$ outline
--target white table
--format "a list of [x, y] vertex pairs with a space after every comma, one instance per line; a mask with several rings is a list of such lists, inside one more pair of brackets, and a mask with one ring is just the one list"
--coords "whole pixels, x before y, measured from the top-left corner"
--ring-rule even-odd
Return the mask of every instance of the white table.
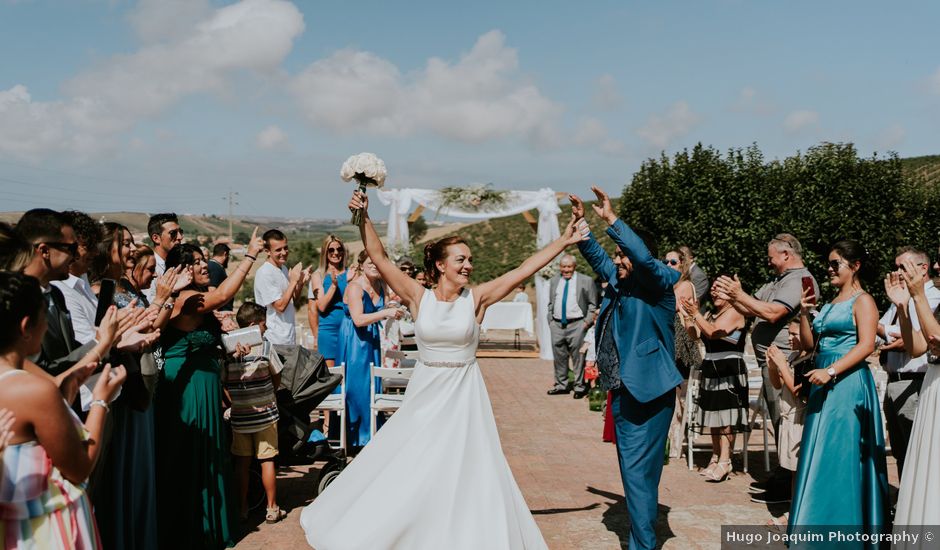
[[485, 331], [494, 329], [513, 330], [523, 330], [531, 337], [534, 333], [534, 322], [532, 304], [527, 302], [499, 302], [489, 306], [485, 314], [481, 326], [481, 330]]

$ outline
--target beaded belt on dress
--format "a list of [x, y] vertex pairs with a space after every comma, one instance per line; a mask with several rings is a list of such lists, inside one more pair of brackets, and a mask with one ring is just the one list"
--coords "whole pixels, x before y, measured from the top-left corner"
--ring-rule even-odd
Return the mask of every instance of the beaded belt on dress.
[[476, 358], [472, 358], [462, 361], [427, 361], [419, 360], [420, 363], [427, 367], [440, 368], [460, 368], [468, 366], [476, 362]]

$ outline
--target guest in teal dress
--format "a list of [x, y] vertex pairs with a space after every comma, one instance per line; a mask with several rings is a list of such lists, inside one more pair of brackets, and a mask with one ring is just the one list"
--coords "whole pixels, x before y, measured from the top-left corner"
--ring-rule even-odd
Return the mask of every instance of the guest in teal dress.
[[327, 236], [322, 246], [318, 269], [311, 278], [309, 292], [310, 306], [315, 305], [317, 310], [317, 348], [328, 366], [334, 366], [340, 345], [339, 334], [346, 312], [343, 300], [349, 279], [349, 273], [346, 268], [348, 252], [343, 242], [333, 234]]
[[889, 505], [884, 436], [878, 396], [867, 360], [874, 350], [878, 312], [873, 298], [862, 289], [858, 274], [866, 268], [866, 254], [863, 247], [854, 241], [840, 241], [833, 246], [828, 258], [828, 275], [838, 294], [832, 302], [823, 306], [810, 325], [814, 299], [806, 290], [800, 315], [802, 344], [805, 349], [812, 350], [817, 344], [816, 369], [805, 374], [811, 384], [801, 450], [789, 522], [789, 533], [803, 533], [808, 526], [851, 526], [868, 533], [885, 531]]
[[[348, 311], [340, 330], [340, 346], [337, 362], [346, 364], [346, 400], [348, 444], [354, 447], [363, 447], [370, 441], [370, 364], [381, 366], [381, 346], [380, 333], [382, 320], [401, 318], [402, 312], [397, 308], [385, 308], [384, 297], [384, 284], [377, 269], [364, 250], [359, 257], [361, 276], [348, 286], [345, 299]], [[380, 387], [377, 380], [377, 392]]]
[[207, 290], [209, 279], [207, 262], [199, 247], [189, 244], [178, 244], [167, 256], [166, 269], [182, 266], [192, 274], [192, 281], [172, 304], [171, 320], [162, 335], [164, 366], [155, 397], [155, 416], [157, 451], [157, 508], [159, 525], [158, 544], [160, 548], [189, 549], [219, 549], [233, 544], [234, 532], [231, 523], [233, 509], [228, 484], [230, 477], [228, 440], [222, 415], [222, 391], [219, 360], [220, 328], [212, 312], [231, 300], [241, 286], [263, 244], [256, 229], [249, 244], [245, 258], [228, 278], [212, 290]]

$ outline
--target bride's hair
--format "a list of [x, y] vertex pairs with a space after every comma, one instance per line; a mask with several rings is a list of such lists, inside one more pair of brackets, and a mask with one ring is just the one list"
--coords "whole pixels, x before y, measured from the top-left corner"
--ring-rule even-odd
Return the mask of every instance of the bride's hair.
[[425, 246], [424, 255], [424, 263], [425, 271], [430, 281], [436, 283], [442, 274], [435, 263], [447, 259], [447, 248], [452, 245], [461, 244], [467, 245], [466, 241], [461, 237], [457, 236], [451, 236], [440, 239]]

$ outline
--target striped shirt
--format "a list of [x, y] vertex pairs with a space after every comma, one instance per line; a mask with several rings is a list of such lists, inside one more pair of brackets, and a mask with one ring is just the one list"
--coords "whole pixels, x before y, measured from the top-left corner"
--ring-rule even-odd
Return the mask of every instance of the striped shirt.
[[273, 347], [268, 341], [252, 348], [250, 353], [240, 360], [227, 362], [225, 369], [223, 382], [232, 400], [231, 420], [233, 432], [241, 433], [254, 433], [264, 429], [277, 421], [279, 417], [276, 402], [273, 376], [280, 373], [284, 367]]

